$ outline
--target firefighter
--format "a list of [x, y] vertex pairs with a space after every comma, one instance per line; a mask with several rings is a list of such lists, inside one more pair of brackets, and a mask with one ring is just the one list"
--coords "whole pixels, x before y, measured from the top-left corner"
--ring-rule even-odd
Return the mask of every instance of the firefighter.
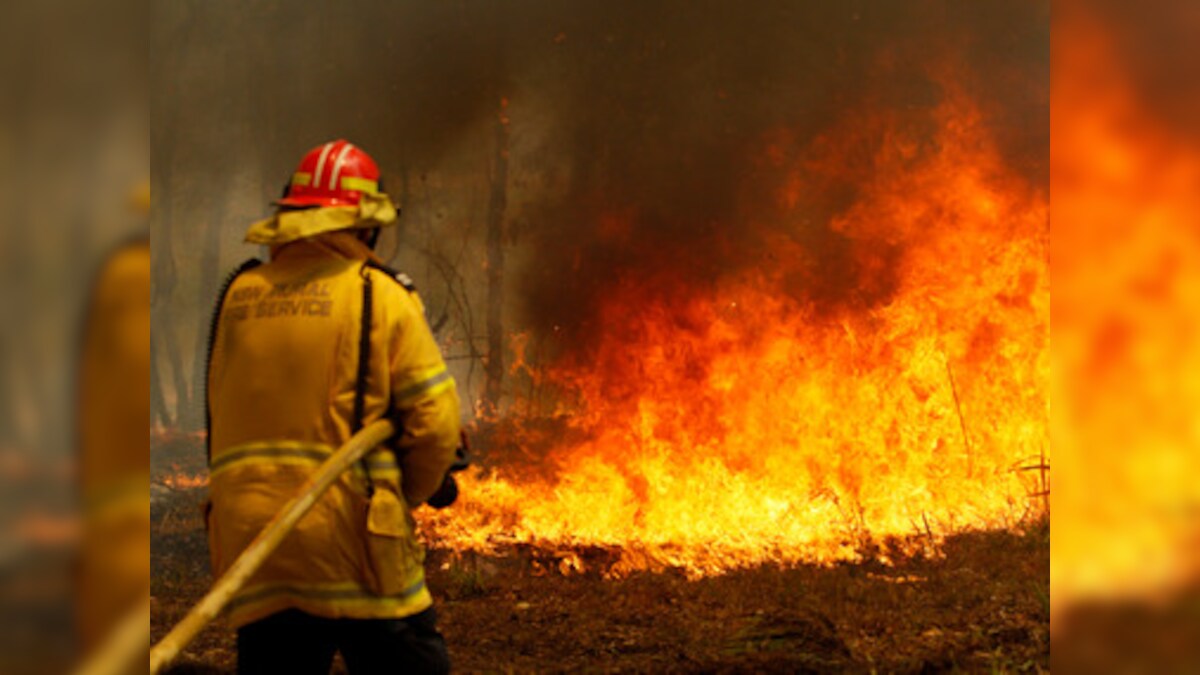
[[338, 650], [352, 673], [447, 672], [449, 661], [424, 577], [424, 551], [415, 537], [411, 510], [430, 499], [443, 483], [454, 460], [460, 435], [458, 395], [424, 316], [422, 303], [408, 278], [384, 267], [373, 251], [381, 227], [394, 225], [399, 214], [380, 186], [378, 166], [363, 150], [341, 139], [310, 150], [292, 176], [273, 216], [250, 227], [245, 241], [270, 247], [269, 263], [244, 263], [220, 291], [210, 335], [207, 392], [210, 493], [206, 515], [213, 573], [220, 576], [265, 525], [301, 488], [308, 474], [359, 428], [388, 415], [401, 431], [340, 478], [229, 605], [229, 620], [237, 629], [238, 673], [327, 673]]

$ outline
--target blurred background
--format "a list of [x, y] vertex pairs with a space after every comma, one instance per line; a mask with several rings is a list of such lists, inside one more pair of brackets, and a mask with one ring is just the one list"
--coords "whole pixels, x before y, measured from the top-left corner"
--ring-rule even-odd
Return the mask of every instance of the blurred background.
[[[0, 356], [0, 672], [62, 672], [80, 651], [80, 541], [96, 523], [82, 516], [85, 490], [94, 496], [118, 474], [146, 476], [148, 411], [144, 403], [145, 371], [126, 367], [148, 350], [148, 295], [107, 262], [125, 243], [148, 234], [145, 187], [149, 176], [146, 6], [138, 3], [6, 2], [0, 42], [0, 78], [5, 92], [0, 98], [0, 204], [5, 212], [0, 222], [0, 316], [4, 316]], [[124, 416], [106, 416], [112, 424], [102, 435], [123, 447], [115, 454], [131, 457], [133, 468], [103, 459], [98, 465], [113, 468], [81, 475], [82, 447], [79, 398], [83, 379], [91, 380], [92, 396], [127, 403]], [[84, 377], [85, 361], [117, 367]], [[146, 576], [146, 568], [136, 565], [125, 576]], [[99, 293], [101, 277], [108, 277], [108, 292]], [[133, 530], [145, 519], [133, 515]]]

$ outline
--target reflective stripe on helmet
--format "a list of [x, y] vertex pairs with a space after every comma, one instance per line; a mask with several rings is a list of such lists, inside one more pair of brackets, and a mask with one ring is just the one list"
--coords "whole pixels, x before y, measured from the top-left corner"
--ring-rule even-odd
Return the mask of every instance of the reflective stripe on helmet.
[[[340, 179], [338, 189], [345, 190], [349, 190], [373, 194], [378, 193], [378, 182], [365, 178], [353, 176], [347, 176]], [[309, 187], [312, 183], [312, 174], [305, 172], [298, 172], [293, 175], [289, 185], [301, 187]]]
[[337, 142], [329, 142], [323, 147], [318, 160], [314, 176], [313, 184], [319, 187], [326, 160], [330, 152]]
[[328, 188], [332, 191], [337, 185], [337, 181], [347, 154], [354, 146], [349, 143], [345, 143], [337, 154], [334, 163], [329, 179]]
[[341, 190], [350, 190], [373, 194], [378, 193], [378, 182], [373, 180], [359, 177], [348, 177], [341, 178], [340, 185]]

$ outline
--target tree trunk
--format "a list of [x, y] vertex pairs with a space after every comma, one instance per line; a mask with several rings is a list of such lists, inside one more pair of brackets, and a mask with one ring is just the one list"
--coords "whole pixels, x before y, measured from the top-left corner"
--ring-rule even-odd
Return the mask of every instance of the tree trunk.
[[[165, 416], [174, 424], [180, 424], [191, 405], [191, 397], [178, 341], [180, 323], [174, 296], [178, 280], [178, 270], [175, 262], [173, 246], [174, 233], [173, 205], [168, 195], [157, 199], [152, 205], [156, 225], [151, 238], [152, 256], [152, 370], [159, 377], [152, 377], [152, 382], [157, 381], [166, 407], [166, 392], [163, 388], [159, 358], [165, 356], [170, 373], [171, 386], [175, 395], [174, 413], [166, 412]], [[157, 183], [156, 192], [159, 196], [171, 194], [171, 158], [169, 154], [169, 144], [159, 144], [153, 167], [153, 179]]]
[[162, 337], [159, 331], [151, 330], [150, 355], [151, 362], [150, 379], [151, 425], [157, 424], [164, 428], [171, 428], [174, 422], [167, 406], [163, 389], [161, 373], [157, 366], [159, 350], [158, 344]]
[[495, 134], [496, 142], [491, 174], [491, 191], [488, 209], [487, 254], [487, 278], [488, 284], [486, 326], [488, 342], [485, 371], [484, 403], [487, 414], [497, 414], [500, 408], [504, 371], [503, 291], [504, 269], [504, 246], [509, 134], [509, 121], [507, 115], [507, 100], [502, 97], [496, 119]]
[[[224, 208], [216, 209], [205, 209], [202, 213], [220, 212], [218, 217], [207, 225], [201, 248], [201, 259], [198, 268], [198, 284], [196, 334], [191, 383], [191, 402], [185, 419], [184, 428], [191, 430], [201, 429], [205, 422], [205, 408], [207, 377], [207, 347], [211, 311], [215, 304], [221, 281], [220, 253], [221, 249], [221, 223], [224, 219]], [[225, 191], [215, 193], [224, 196]]]

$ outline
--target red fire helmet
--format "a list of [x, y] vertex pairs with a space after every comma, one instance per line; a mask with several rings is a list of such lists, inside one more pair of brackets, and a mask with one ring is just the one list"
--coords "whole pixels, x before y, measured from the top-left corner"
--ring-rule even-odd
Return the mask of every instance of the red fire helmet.
[[284, 196], [275, 202], [281, 206], [304, 207], [315, 207], [357, 205], [360, 201], [363, 193], [378, 193], [380, 172], [374, 160], [364, 151], [343, 139], [338, 139], [313, 148], [304, 157], [289, 182]]

